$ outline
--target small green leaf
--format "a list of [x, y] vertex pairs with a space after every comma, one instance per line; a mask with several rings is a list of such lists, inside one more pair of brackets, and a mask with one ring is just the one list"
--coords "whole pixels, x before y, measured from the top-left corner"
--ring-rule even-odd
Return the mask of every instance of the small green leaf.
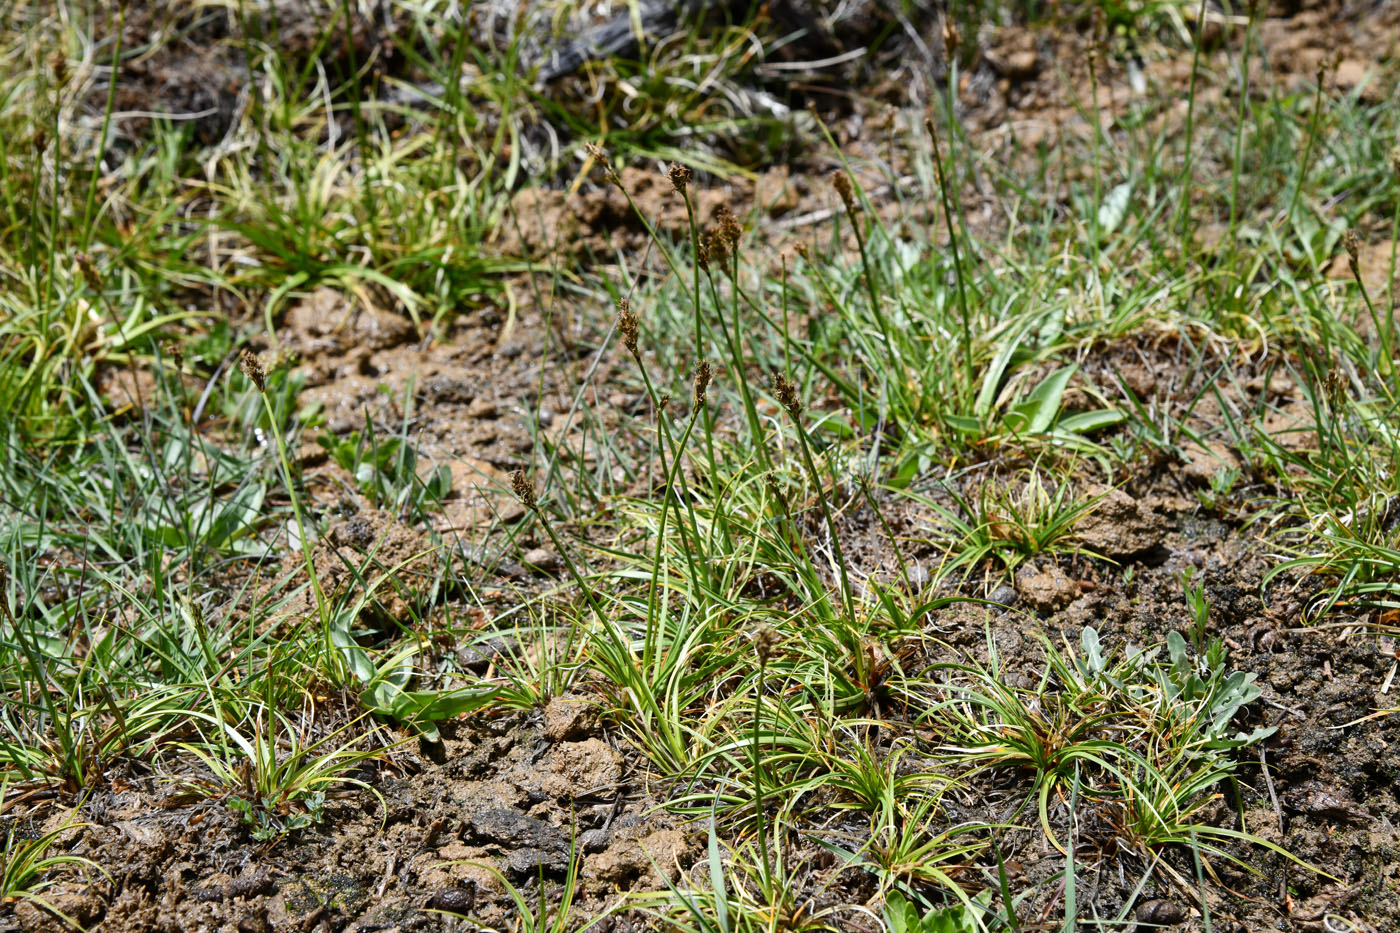
[[720, 851], [712, 813], [708, 844], [708, 854], [711, 883], [715, 896], [715, 906], [717, 919], [722, 933], [729, 933], [727, 893]]
[[920, 918], [916, 908], [896, 891], [891, 891], [886, 895], [885, 912], [891, 933], [918, 933], [921, 928]]
[[947, 415], [944, 420], [948, 426], [961, 433], [971, 435], [978, 435], [982, 433], [982, 426], [980, 421], [972, 417], [953, 415]]
[[1173, 665], [1177, 665], [1185, 659], [1186, 651], [1186, 642], [1183, 636], [1177, 631], [1170, 631], [1167, 636], [1167, 647], [1169, 656]]
[[1126, 216], [1130, 203], [1133, 186], [1131, 182], [1125, 182], [1112, 189], [1104, 199], [1097, 212], [1098, 231], [1100, 238], [1106, 238], [1116, 230]]
[[1099, 409], [1092, 411], [1075, 413], [1060, 419], [1055, 423], [1057, 429], [1076, 434], [1087, 434], [1122, 423], [1126, 419], [1123, 412], [1113, 409]]
[[1070, 380], [1077, 370], [1077, 365], [1070, 365], [1052, 373], [1031, 393], [1027, 400], [1034, 404], [1034, 413], [1031, 418], [1028, 430], [1033, 434], [1043, 433], [1051, 426], [1060, 410], [1064, 392]]
[[1102, 654], [1098, 634], [1093, 628], [1085, 626], [1081, 634], [1081, 646], [1092, 674], [1098, 674], [1104, 669], [1105, 663]]

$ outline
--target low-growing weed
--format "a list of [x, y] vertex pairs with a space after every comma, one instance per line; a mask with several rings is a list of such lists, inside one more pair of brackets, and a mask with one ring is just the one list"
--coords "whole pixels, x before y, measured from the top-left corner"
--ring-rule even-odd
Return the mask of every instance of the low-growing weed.
[[443, 464], [432, 469], [425, 478], [418, 474], [419, 454], [407, 438], [399, 436], [380, 437], [368, 419], [364, 432], [354, 431], [344, 435], [322, 434], [317, 442], [329, 452], [331, 460], [351, 474], [361, 491], [374, 505], [420, 521], [428, 510], [439, 506], [451, 491], [451, 470]]
[[1044, 640], [1047, 665], [1038, 685], [1011, 686], [992, 646], [990, 666], [956, 665], [939, 666], [949, 679], [940, 692], [948, 698], [925, 714], [930, 724], [944, 737], [943, 751], [950, 761], [971, 764], [966, 780], [982, 771], [1008, 769], [1029, 773], [1029, 789], [1024, 805], [1035, 804], [1045, 836], [1057, 845], [1051, 812], [1072, 780], [1085, 803], [1124, 811], [1119, 824], [1127, 842], [1145, 852], [1165, 842], [1183, 842], [1194, 825], [1198, 836], [1237, 838], [1267, 846], [1271, 844], [1235, 830], [1223, 830], [1194, 820], [1216, 787], [1233, 775], [1241, 762], [1234, 750], [1258, 743], [1274, 731], [1268, 727], [1239, 732], [1232, 724], [1236, 716], [1261, 694], [1252, 674], [1227, 671], [1223, 643], [1213, 638], [1202, 655], [1192, 658], [1180, 633], [1167, 635], [1167, 660], [1159, 660], [1160, 646], [1145, 650], [1126, 649], [1117, 660], [1103, 651], [1093, 628], [1083, 629], [1079, 651]]
[[383, 749], [359, 749], [351, 732], [354, 721], [312, 741], [283, 714], [260, 708], [251, 711], [247, 729], [221, 720], [212, 725], [216, 737], [201, 744], [182, 743], [182, 747], [203, 762], [211, 778], [185, 782], [185, 788], [197, 794], [224, 799], [250, 829], [255, 839], [268, 841], [321, 821], [328, 791], [334, 788], [355, 787], [377, 795], [372, 785], [347, 773], [384, 753]]
[[52, 879], [46, 877], [51, 871], [70, 866], [80, 866], [97, 873], [106, 873], [103, 869], [87, 858], [75, 855], [51, 852], [61, 837], [83, 826], [71, 820], [51, 830], [27, 837], [20, 832], [12, 817], [5, 813], [11, 802], [6, 797], [9, 787], [8, 783], [0, 783], [0, 814], [8, 824], [5, 829], [3, 847], [0, 851], [0, 902], [31, 901], [57, 916], [72, 930], [83, 929], [79, 923], [57, 911], [44, 897], [44, 892], [52, 883]]
[[[1080, 497], [1069, 479], [1049, 480], [1045, 469], [1036, 466], [1012, 478], [991, 477], [979, 482], [969, 477], [960, 482], [955, 478], [942, 482], [936, 490], [951, 500], [952, 508], [927, 493], [907, 492], [906, 497], [934, 514], [933, 537], [945, 554], [939, 570], [940, 575], [959, 574], [965, 581], [980, 570], [988, 577], [1012, 573], [1031, 556], [1084, 550], [1073, 543], [1073, 532], [1079, 520], [1093, 511], [1105, 495]], [[973, 493], [963, 491], [969, 485], [975, 485]]]

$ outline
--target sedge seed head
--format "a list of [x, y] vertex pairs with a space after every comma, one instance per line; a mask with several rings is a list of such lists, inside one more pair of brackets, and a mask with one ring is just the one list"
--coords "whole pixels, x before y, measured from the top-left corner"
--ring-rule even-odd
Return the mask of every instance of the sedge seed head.
[[1333, 367], [1328, 370], [1323, 382], [1324, 395], [1334, 407], [1339, 406], [1347, 396], [1348, 392], [1346, 382], [1342, 377], [1337, 367]]
[[737, 248], [741, 235], [741, 228], [735, 216], [726, 205], [720, 205], [717, 211], [715, 220], [719, 235], [726, 243], [732, 254], [737, 254]]
[[764, 625], [759, 627], [753, 636], [753, 644], [760, 663], [765, 665], [774, 654], [781, 643], [782, 639], [776, 629], [769, 625]]
[[262, 364], [256, 354], [245, 348], [240, 354], [239, 367], [244, 374], [255, 386], [260, 393], [266, 393], [266, 374]]
[[730, 254], [728, 243], [719, 230], [710, 230], [707, 239], [706, 261], [701, 267], [706, 269], [711, 262], [723, 269], [727, 267]]
[[689, 167], [678, 163], [674, 163], [669, 166], [668, 176], [676, 193], [684, 195], [692, 178], [692, 172]]
[[102, 292], [102, 280], [89, 255], [85, 252], [80, 252], [75, 255], [75, 261], [83, 278], [91, 290], [98, 293]]
[[779, 373], [774, 375], [772, 383], [774, 393], [781, 406], [796, 420], [801, 410], [795, 387], [783, 374]]
[[855, 202], [853, 186], [850, 177], [843, 171], [839, 169], [833, 173], [832, 180], [833, 186], [839, 195], [848, 214], [855, 214]]
[[517, 468], [512, 474], [511, 480], [513, 492], [522, 504], [531, 511], [536, 511], [538, 507], [534, 487], [523, 468]]
[[942, 30], [942, 35], [945, 51], [945, 56], [947, 61], [953, 60], [961, 44], [961, 36], [956, 26], [951, 19], [946, 17]]
[[697, 408], [705, 403], [707, 390], [712, 380], [712, 369], [709, 361], [701, 361], [697, 366], [694, 377], [694, 403]]
[[609, 181], [620, 188], [622, 185], [621, 180], [609, 161], [606, 151], [597, 143], [590, 142], [584, 145], [585, 150], [589, 157], [603, 168], [605, 175]]
[[1390, 149], [1387, 156], [1388, 166], [1397, 179], [1400, 179], [1400, 143], [1398, 143]]
[[1355, 229], [1349, 229], [1342, 235], [1342, 244], [1349, 257], [1352, 264], [1358, 263], [1360, 244], [1360, 239]]
[[635, 357], [638, 353], [638, 333], [639, 329], [637, 316], [630, 309], [628, 299], [624, 298], [619, 301], [618, 329], [622, 336], [622, 341], [626, 349]]

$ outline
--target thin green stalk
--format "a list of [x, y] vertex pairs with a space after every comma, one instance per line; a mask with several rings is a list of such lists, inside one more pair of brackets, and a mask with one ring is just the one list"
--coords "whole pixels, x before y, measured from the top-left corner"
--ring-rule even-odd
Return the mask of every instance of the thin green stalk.
[[857, 216], [857, 207], [851, 178], [839, 169], [833, 181], [848, 215], [857, 242], [871, 314], [875, 317], [885, 343], [891, 366], [898, 372], [899, 360], [894, 351], [894, 345], [884, 316], [881, 310], [874, 274], [866, 244], [865, 237]]
[[[1394, 352], [1396, 302], [1396, 279], [1397, 255], [1400, 250], [1400, 206], [1398, 204], [1392, 220], [1391, 248], [1387, 283], [1389, 312], [1385, 317], [1386, 328], [1385, 339], [1388, 354]], [[1400, 184], [1400, 144], [1392, 150], [1390, 157], [1392, 173]]]
[[957, 231], [954, 226], [954, 218], [950, 202], [936, 128], [932, 119], [925, 119], [925, 127], [931, 138], [931, 147], [937, 174], [937, 180], [954, 261], [955, 277], [957, 282], [961, 317], [963, 352], [965, 371], [961, 384], [971, 386], [974, 373], [971, 324], [962, 265], [960, 255]]
[[[1368, 361], [1377, 385], [1388, 401], [1394, 401], [1394, 393], [1390, 384], [1394, 363], [1390, 338], [1391, 330], [1389, 320], [1383, 321], [1371, 298], [1360, 268], [1361, 239], [1355, 229], [1349, 229], [1343, 234], [1342, 243], [1348, 257], [1349, 269], [1360, 291], [1375, 332], [1375, 339], [1368, 342], [1367, 351]], [[1328, 372], [1329, 384], [1335, 384], [1336, 372]], [[1393, 316], [1393, 312], [1384, 316], [1389, 319]]]
[[[785, 372], [791, 372], [791, 338], [790, 327], [787, 253], [783, 252], [780, 257], [780, 286], [782, 298], [782, 333], [783, 363]], [[1400, 212], [1396, 217], [1400, 220]]]
[[[755, 449], [765, 471], [771, 471], [772, 466], [765, 443], [761, 422], [746, 376], [746, 362], [741, 343], [740, 296], [738, 284], [738, 260], [735, 254], [731, 259], [732, 264], [730, 269], [732, 306], [732, 328], [721, 313], [718, 318], [723, 336], [731, 357], [734, 375], [739, 391]], [[712, 277], [707, 276], [713, 301], [718, 308], [722, 305]]]
[[[672, 433], [665, 409], [665, 401], [660, 396], [650, 378], [648, 370], [638, 348], [639, 322], [625, 297], [619, 301], [619, 314], [617, 326], [624, 347], [633, 358], [643, 379], [645, 390], [656, 414], [657, 451], [661, 459], [662, 472], [666, 479], [660, 527], [658, 531], [657, 554], [656, 560], [659, 565], [667, 511], [678, 478], [684, 490], [684, 477], [679, 472], [679, 465], [703, 402], [703, 398], [696, 399], [690, 419], [678, 444]], [[684, 526], [679, 526], [682, 536], [682, 552], [687, 562], [692, 579], [700, 579], [694, 557], [700, 552], [699, 526], [690, 497], [683, 496], [694, 537], [693, 544], [685, 540]], [[666, 458], [668, 447], [673, 459], [673, 466], [667, 466]], [[652, 618], [655, 606], [653, 600], [649, 604], [648, 620]], [[703, 561], [701, 565], [708, 573], [708, 564]]]
[[[679, 470], [683, 450], [696, 422], [701, 406], [697, 405], [693, 409], [680, 440], [680, 450], [676, 452], [670, 467], [666, 468], [663, 459], [663, 468], [666, 472], [662, 504], [657, 533], [657, 539], [648, 598], [646, 645], [644, 649], [644, 663], [650, 663], [655, 649], [654, 639], [655, 627], [652, 622], [656, 618], [661, 560], [665, 542], [665, 528], [672, 492]], [[682, 551], [692, 579], [698, 579], [695, 563], [695, 553], [699, 544], [697, 527], [697, 539], [694, 546], [688, 546], [683, 540]], [[663, 412], [659, 420], [664, 421], [665, 417]]]
[[[692, 175], [688, 168], [678, 165], [671, 168], [670, 175], [673, 187], [682, 195], [685, 205], [692, 249], [692, 288], [691, 295], [693, 308], [695, 351], [697, 359], [704, 357], [703, 312], [700, 297], [700, 278], [703, 264], [708, 269], [707, 263], [702, 263], [702, 249], [694, 207], [689, 191], [689, 185]], [[706, 409], [703, 416], [706, 455], [709, 475], [713, 489], [717, 494], [719, 478], [714, 448], [714, 424], [712, 414]], [[622, 190], [635, 211], [630, 194], [623, 189], [620, 180], [615, 183]], [[656, 238], [649, 224], [647, 230]]]
[[1393, 372], [1394, 363], [1391, 337], [1393, 314], [1387, 315], [1384, 321], [1376, 309], [1370, 296], [1356, 259], [1351, 259], [1350, 264], [1352, 272], [1377, 333], [1377, 337], [1380, 342], [1379, 353], [1373, 355], [1373, 364], [1378, 385], [1389, 401], [1394, 402], [1394, 395], [1390, 378]]
[[1213, 930], [1213, 925], [1205, 887], [1205, 881], [1199, 843], [1197, 837], [1195, 825], [1190, 828], [1191, 850], [1198, 883], [1201, 893], [1201, 900], [1202, 920], [1204, 928], [1208, 933]]
[[[57, 256], [59, 241], [60, 201], [60, 184], [63, 177], [61, 169], [62, 151], [62, 138], [59, 131], [59, 105], [57, 91], [55, 97], [51, 125], [48, 129], [49, 139], [53, 148], [53, 169], [51, 185], [51, 197], [49, 207], [47, 254], [47, 275], [45, 279], [44, 301], [46, 306], [53, 303], [56, 292]], [[37, 179], [42, 173], [43, 161], [41, 152], [35, 173], [37, 190]]]
[[690, 174], [688, 168], [684, 173], [685, 183], [674, 181], [681, 176], [673, 172], [673, 184], [677, 185], [683, 197], [690, 235], [692, 251], [692, 289], [691, 293], [694, 324], [695, 353], [703, 356], [702, 310], [700, 299], [700, 287], [701, 265], [699, 260], [701, 247], [698, 227], [688, 187]]
[[1255, 4], [1251, 3], [1241, 63], [1241, 79], [1233, 160], [1231, 175], [1230, 212], [1227, 238], [1231, 245], [1231, 257], [1235, 255], [1237, 239], [1234, 235], [1238, 224], [1239, 188], [1243, 158], [1244, 131], [1249, 92], [1249, 63], [1251, 55], [1254, 30]]
[[[689, 169], [675, 164], [670, 171], [671, 184], [684, 196], [695, 254], [692, 263], [693, 288], [692, 297], [695, 319], [695, 351], [698, 359], [703, 359], [703, 339], [699, 281], [700, 271], [700, 249], [698, 229], [688, 191], [691, 174]], [[666, 247], [651, 223], [637, 205], [600, 147], [589, 143], [590, 156], [603, 167], [609, 180], [620, 192], [669, 267], [679, 275], [680, 270], [676, 259]], [[705, 427], [705, 444], [706, 464], [713, 491], [719, 493], [719, 478], [718, 462], [715, 455], [713, 433], [714, 424], [712, 414], [706, 409], [702, 414]]]
[[[1089, 50], [1089, 73], [1091, 89], [1092, 115], [1092, 168], [1094, 192], [1093, 209], [1089, 214], [1091, 237], [1090, 247], [1093, 259], [1093, 281], [1102, 303], [1101, 274], [1101, 252], [1099, 218], [1099, 211], [1102, 206], [1101, 126], [1098, 93], [1098, 64], [1100, 53], [1100, 48], [1096, 45]], [[1099, 37], [1094, 35], [1096, 43]]]
[[767, 840], [761, 769], [760, 745], [761, 735], [762, 703], [765, 688], [766, 669], [769, 653], [769, 647], [764, 639], [770, 638], [770, 633], [764, 632], [759, 635], [760, 642], [758, 646], [759, 668], [753, 727], [752, 744], [756, 822], [756, 829], [762, 865], [762, 885], [766, 891], [772, 876]]
[[1192, 193], [1190, 182], [1192, 171], [1194, 117], [1197, 85], [1200, 70], [1201, 46], [1200, 32], [1204, 28], [1207, 0], [1201, 0], [1196, 17], [1197, 38], [1193, 46], [1192, 63], [1188, 92], [1188, 102], [1184, 133], [1184, 159], [1180, 182], [1179, 223], [1180, 253], [1183, 260], [1188, 254], [1188, 237], [1190, 210], [1190, 200]]
[[[48, 311], [41, 296], [38, 270], [40, 245], [42, 238], [42, 231], [36, 229], [33, 223], [27, 226], [28, 234], [25, 238], [26, 252], [26, 269], [28, 273], [26, 282], [31, 300], [37, 306], [42, 309], [41, 314], [45, 317], [39, 331], [47, 334], [49, 323], [47, 319]], [[30, 184], [28, 203], [34, 205], [39, 204], [41, 171], [43, 159], [42, 151], [35, 154], [35, 165]], [[19, 218], [15, 216], [14, 220], [18, 222]]]
[[327, 660], [332, 663], [334, 676], [338, 680], [343, 678], [345, 670], [344, 661], [332, 640], [332, 619], [331, 608], [320, 581], [316, 568], [305, 510], [292, 473], [290, 455], [279, 419], [266, 390], [266, 375], [261, 364], [251, 352], [245, 350], [239, 362], [240, 367], [258, 391], [274, 438], [280, 472], [291, 503], [304, 565], [308, 575], [316, 605]]
[[620, 642], [610, 620], [604, 612], [595, 595], [576, 565], [543, 511], [539, 506], [534, 490], [523, 469], [517, 469], [512, 478], [513, 489], [523, 505], [538, 518], [548, 537], [563, 561], [568, 572], [583, 593], [586, 602], [601, 625], [607, 630], [614, 640]]
[[[791, 349], [795, 349], [805, 363], [822, 374], [853, 408], [864, 394], [859, 383], [849, 378], [808, 346], [792, 343], [788, 311], [785, 295], [782, 325], [758, 305], [748, 301], [749, 310], [760, 318], [768, 328], [783, 336], [785, 353], [785, 371], [790, 371]], [[841, 297], [818, 265], [809, 262], [808, 269], [821, 291], [823, 297], [834, 307], [842, 307]]]
[[117, 27], [115, 32], [108, 92], [104, 107], [102, 125], [89, 179], [84, 211], [84, 227], [81, 239], [81, 250], [86, 251], [90, 245], [95, 218], [94, 209], [103, 156], [106, 151], [117, 89], [123, 36], [125, 31], [126, 5], [120, 4]]
[[842, 600], [849, 622], [854, 623], [855, 617], [853, 594], [850, 586], [845, 562], [835, 524], [820, 477], [817, 471], [800, 417], [801, 411], [794, 386], [784, 377], [780, 375], [775, 378], [775, 391], [780, 403], [790, 416], [799, 440], [799, 448], [828, 530], [839, 575]]
[[[366, 124], [362, 110], [358, 57], [354, 43], [355, 30], [351, 0], [342, 0], [342, 14], [344, 18], [345, 38], [345, 47], [350, 74], [349, 79], [350, 100], [363, 176], [363, 186], [361, 190], [366, 212], [367, 238], [371, 252], [377, 256], [378, 248], [374, 218], [378, 217], [374, 190], [373, 163]], [[455, 74], [449, 80], [456, 80]]]
[[746, 376], [746, 362], [743, 350], [740, 305], [741, 290], [739, 277], [738, 238], [731, 246], [731, 262], [730, 273], [733, 327], [732, 338], [726, 327], [726, 337], [732, 340], [732, 353], [734, 364], [734, 377], [738, 386], [755, 447], [764, 470], [771, 470], [766, 445], [763, 441], [764, 434], [753, 397]]
[[860, 476], [859, 481], [861, 490], [869, 506], [891, 546], [900, 575], [911, 596], [913, 595], [913, 586], [907, 571], [907, 564], [900, 547], [897, 538], [883, 512], [878, 506], [866, 477]]
[[1306, 181], [1314, 145], [1318, 137], [1321, 108], [1322, 88], [1325, 71], [1320, 63], [1316, 75], [1316, 84], [1313, 102], [1313, 111], [1302, 160], [1300, 164], [1298, 179], [1294, 187], [1285, 219], [1291, 221], [1295, 214], [1301, 191]]

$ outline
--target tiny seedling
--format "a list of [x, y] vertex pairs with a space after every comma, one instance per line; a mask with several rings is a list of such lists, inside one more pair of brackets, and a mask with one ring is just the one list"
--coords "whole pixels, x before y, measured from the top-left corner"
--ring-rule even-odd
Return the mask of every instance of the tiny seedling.
[[1205, 650], [1210, 618], [1210, 607], [1204, 584], [1196, 581], [1194, 577], [1194, 568], [1187, 567], [1182, 574], [1181, 581], [1187, 605], [1191, 615], [1191, 625], [1190, 632], [1193, 646], [1199, 654]]

